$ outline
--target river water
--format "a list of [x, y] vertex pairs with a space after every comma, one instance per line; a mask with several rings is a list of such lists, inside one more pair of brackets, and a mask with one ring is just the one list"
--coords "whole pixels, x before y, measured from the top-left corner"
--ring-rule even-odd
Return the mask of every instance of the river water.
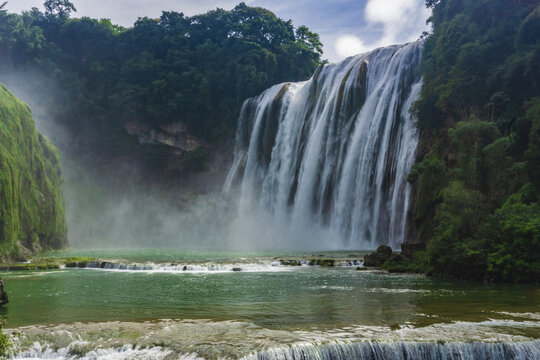
[[[486, 345], [520, 346], [517, 355], [529, 348], [525, 358], [540, 357], [540, 289], [536, 286], [479, 284], [438, 280], [421, 275], [397, 274], [360, 270], [352, 262], [362, 253], [346, 252], [303, 254], [269, 254], [189, 253], [176, 251], [133, 250], [129, 251], [76, 251], [77, 255], [93, 256], [111, 261], [110, 269], [84, 268], [2, 273], [11, 302], [0, 311], [7, 320], [8, 333], [14, 334], [17, 358], [81, 358], [96, 359], [203, 357], [208, 358], [238, 358], [250, 355], [262, 358], [294, 358], [292, 350], [301, 351], [308, 358], [350, 358], [337, 356], [332, 347], [354, 346], [377, 343], [395, 347], [405, 342], [410, 352], [419, 344], [429, 344], [436, 353], [442, 342], [461, 346]], [[308, 258], [330, 257], [339, 259], [335, 267], [307, 266]], [[283, 257], [302, 259], [305, 266], [285, 266], [278, 260]], [[348, 354], [358, 359], [361, 349], [353, 348]], [[53, 256], [72, 256], [76, 253], [67, 251]], [[401, 351], [385, 347], [379, 351]], [[333, 350], [325, 357], [320, 351]], [[501, 358], [519, 358], [503, 354]]]

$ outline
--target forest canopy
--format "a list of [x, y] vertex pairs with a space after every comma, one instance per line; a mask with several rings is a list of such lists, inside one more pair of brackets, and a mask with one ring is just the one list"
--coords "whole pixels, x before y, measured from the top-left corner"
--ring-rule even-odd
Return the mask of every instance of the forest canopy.
[[424, 82], [420, 98], [413, 107], [418, 119], [417, 125], [420, 132], [419, 161], [412, 169], [409, 179], [416, 188], [416, 222], [419, 240], [428, 243], [427, 252], [422, 255], [423, 271], [464, 279], [528, 282], [537, 282], [540, 277], [540, 193], [540, 81], [540, 8], [538, 1], [524, 0], [428, 0], [425, 4], [433, 9], [430, 21], [434, 29], [425, 42], [422, 64]]
[[[57, 121], [68, 126], [74, 135], [85, 134], [79, 141], [95, 146], [105, 132], [112, 135], [122, 133], [122, 126], [129, 121], [135, 121], [151, 126], [181, 121], [197, 136], [209, 141], [232, 136], [241, 104], [246, 99], [279, 82], [307, 79], [321, 61], [322, 45], [317, 35], [304, 26], [294, 28], [292, 22], [280, 19], [270, 11], [241, 3], [230, 11], [219, 9], [204, 14], [189, 17], [180, 12], [163, 12], [160, 18], [138, 18], [133, 27], [127, 28], [113, 24], [109, 19], [71, 18], [70, 14], [77, 10], [74, 4], [66, 0], [46, 0], [44, 13], [35, 8], [20, 14], [9, 13], [0, 7], [0, 76], [15, 71], [38, 75], [32, 80], [37, 95], [49, 97], [48, 104]], [[60, 91], [52, 92], [41, 83], [39, 76], [53, 81]]]

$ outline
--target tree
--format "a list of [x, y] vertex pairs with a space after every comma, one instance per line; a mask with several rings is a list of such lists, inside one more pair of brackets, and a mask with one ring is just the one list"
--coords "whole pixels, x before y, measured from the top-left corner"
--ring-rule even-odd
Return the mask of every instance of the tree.
[[318, 34], [310, 31], [307, 27], [302, 25], [296, 29], [296, 36], [297, 40], [301, 45], [304, 48], [308, 51], [321, 55], [323, 54], [322, 46], [324, 45], [321, 42]]
[[529, 148], [526, 153], [527, 167], [530, 179], [539, 194], [540, 194], [540, 98], [534, 98], [528, 110], [526, 115], [532, 122], [532, 124], [529, 135]]
[[75, 12], [77, 11], [74, 5], [68, 0], [48, 0], [44, 2], [45, 11], [45, 15], [50, 15], [57, 16], [61, 18], [65, 18], [69, 17], [72, 11]]

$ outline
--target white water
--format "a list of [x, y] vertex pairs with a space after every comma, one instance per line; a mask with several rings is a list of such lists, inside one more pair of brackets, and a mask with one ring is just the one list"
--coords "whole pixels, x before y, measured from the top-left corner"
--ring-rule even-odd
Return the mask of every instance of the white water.
[[529, 342], [503, 343], [491, 343], [477, 342], [465, 343], [461, 342], [449, 343], [428, 342], [424, 343], [391, 342], [387, 343], [381, 342], [367, 342], [345, 343], [334, 342], [321, 345], [313, 344], [306, 344], [280, 347], [257, 353], [244, 358], [246, 360], [288, 360], [299, 359], [322, 360], [347, 360], [351, 359], [366, 360], [381, 360], [385, 359], [402, 360], [412, 359], [435, 360], [474, 360], [478, 359], [489, 360], [535, 360], [540, 359], [540, 341], [531, 341]]
[[[20, 334], [13, 338], [15, 359], [118, 359], [206, 359], [210, 360], [243, 358], [247, 360], [266, 359], [284, 360], [289, 359], [455, 359], [491, 359], [495, 360], [512, 359], [540, 360], [540, 341], [537, 337], [538, 321], [490, 320], [479, 322], [468, 322], [458, 321], [416, 327], [410, 324], [402, 324], [398, 330], [384, 326], [352, 325], [336, 328], [274, 329], [243, 321], [214, 321], [202, 319], [164, 320], [133, 322], [115, 321], [32, 326], [4, 330], [8, 332]], [[517, 313], [512, 316], [527, 317], [531, 314]]]
[[[80, 354], [80, 352], [86, 350], [91, 344], [85, 341], [74, 341], [64, 348], [56, 349], [52, 347], [35, 342], [29, 349], [20, 352], [13, 356], [12, 359], [22, 360], [39, 359], [70, 360], [74, 359], [87, 360], [120, 360], [137, 359], [154, 360], [165, 359], [172, 351], [163, 349], [159, 347], [147, 348], [142, 348], [135, 346], [127, 345], [116, 348], [99, 348]], [[189, 355], [178, 359], [187, 360], [197, 360], [197, 357]]]
[[[110, 271], [143, 272], [154, 273], [215, 273], [238, 272], [269, 272], [290, 271], [302, 266], [318, 266], [317, 263], [312, 264], [309, 259], [300, 259], [291, 261], [293, 264], [284, 263], [278, 260], [266, 260], [262, 259], [256, 262], [245, 262], [223, 263], [213, 262], [176, 264], [178, 263], [155, 263], [151, 262], [141, 263], [130, 263], [111, 261], [93, 261], [83, 265], [77, 266], [83, 268]], [[364, 265], [361, 260], [335, 260], [333, 266], [340, 267], [355, 267]]]
[[286, 271], [292, 268], [283, 266], [277, 261], [271, 261], [255, 263], [215, 263], [211, 262], [194, 264], [190, 263], [183, 264], [161, 263], [126, 263], [103, 261], [89, 262], [84, 268], [112, 271], [147, 272], [180, 273], [213, 273], [236, 272], [267, 272]]
[[[516, 342], [512, 343], [456, 342], [445, 343], [437, 342], [365, 342], [332, 342], [324, 344], [309, 343], [278, 347], [255, 353], [241, 359], [246, 360], [289, 360], [298, 359], [321, 360], [348, 360], [352, 359], [367, 360], [391, 359], [396, 360], [416, 359], [431, 360], [535, 360], [540, 359], [540, 341]], [[56, 349], [36, 343], [29, 349], [15, 355], [11, 359], [45, 359], [66, 360], [70, 359], [93, 360], [162, 359], [169, 358], [172, 351], [158, 347], [146, 348], [134, 347], [127, 345], [117, 348], [105, 348], [92, 350], [84, 354], [78, 353], [90, 344], [83, 341], [75, 341], [65, 348]], [[187, 354], [173, 357], [180, 360], [201, 360], [204, 359], [194, 354]]]
[[235, 184], [239, 183], [239, 215], [233, 231], [251, 231], [244, 236], [255, 240], [269, 233], [273, 233], [261, 242], [272, 241], [276, 247], [290, 246], [334, 249], [351, 248], [370, 249], [382, 244], [398, 248], [406, 236], [410, 189], [406, 179], [414, 160], [417, 138], [409, 111], [410, 106], [418, 97], [421, 86], [419, 66], [422, 43], [410, 44], [383, 48], [319, 68], [309, 82], [278, 84], [244, 103], [240, 117], [236, 137], [235, 160], [225, 183], [224, 192], [229, 195], [235, 191]]

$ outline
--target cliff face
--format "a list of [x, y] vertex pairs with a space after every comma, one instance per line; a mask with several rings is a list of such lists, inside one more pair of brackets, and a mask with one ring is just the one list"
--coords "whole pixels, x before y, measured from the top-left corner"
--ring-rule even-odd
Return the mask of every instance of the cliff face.
[[67, 246], [66, 225], [64, 215], [64, 204], [61, 186], [62, 179], [59, 153], [50, 141], [36, 130], [29, 108], [8, 91], [6, 87], [0, 84], [0, 256], [5, 260], [11, 258], [22, 259], [43, 249], [58, 249]]
[[418, 257], [418, 263], [424, 262], [423, 271], [457, 278], [499, 281], [536, 282], [540, 275], [540, 264], [536, 255], [540, 250], [540, 190], [538, 175], [540, 153], [537, 145], [540, 120], [540, 43], [536, 34], [540, 20], [540, 8], [537, 1], [469, 0], [442, 0], [431, 2], [433, 32], [425, 41], [421, 67], [424, 80], [420, 98], [413, 106], [420, 135], [416, 162], [407, 178], [413, 186], [414, 208], [411, 212], [417, 232], [409, 234], [409, 240], [428, 243], [426, 251]]

